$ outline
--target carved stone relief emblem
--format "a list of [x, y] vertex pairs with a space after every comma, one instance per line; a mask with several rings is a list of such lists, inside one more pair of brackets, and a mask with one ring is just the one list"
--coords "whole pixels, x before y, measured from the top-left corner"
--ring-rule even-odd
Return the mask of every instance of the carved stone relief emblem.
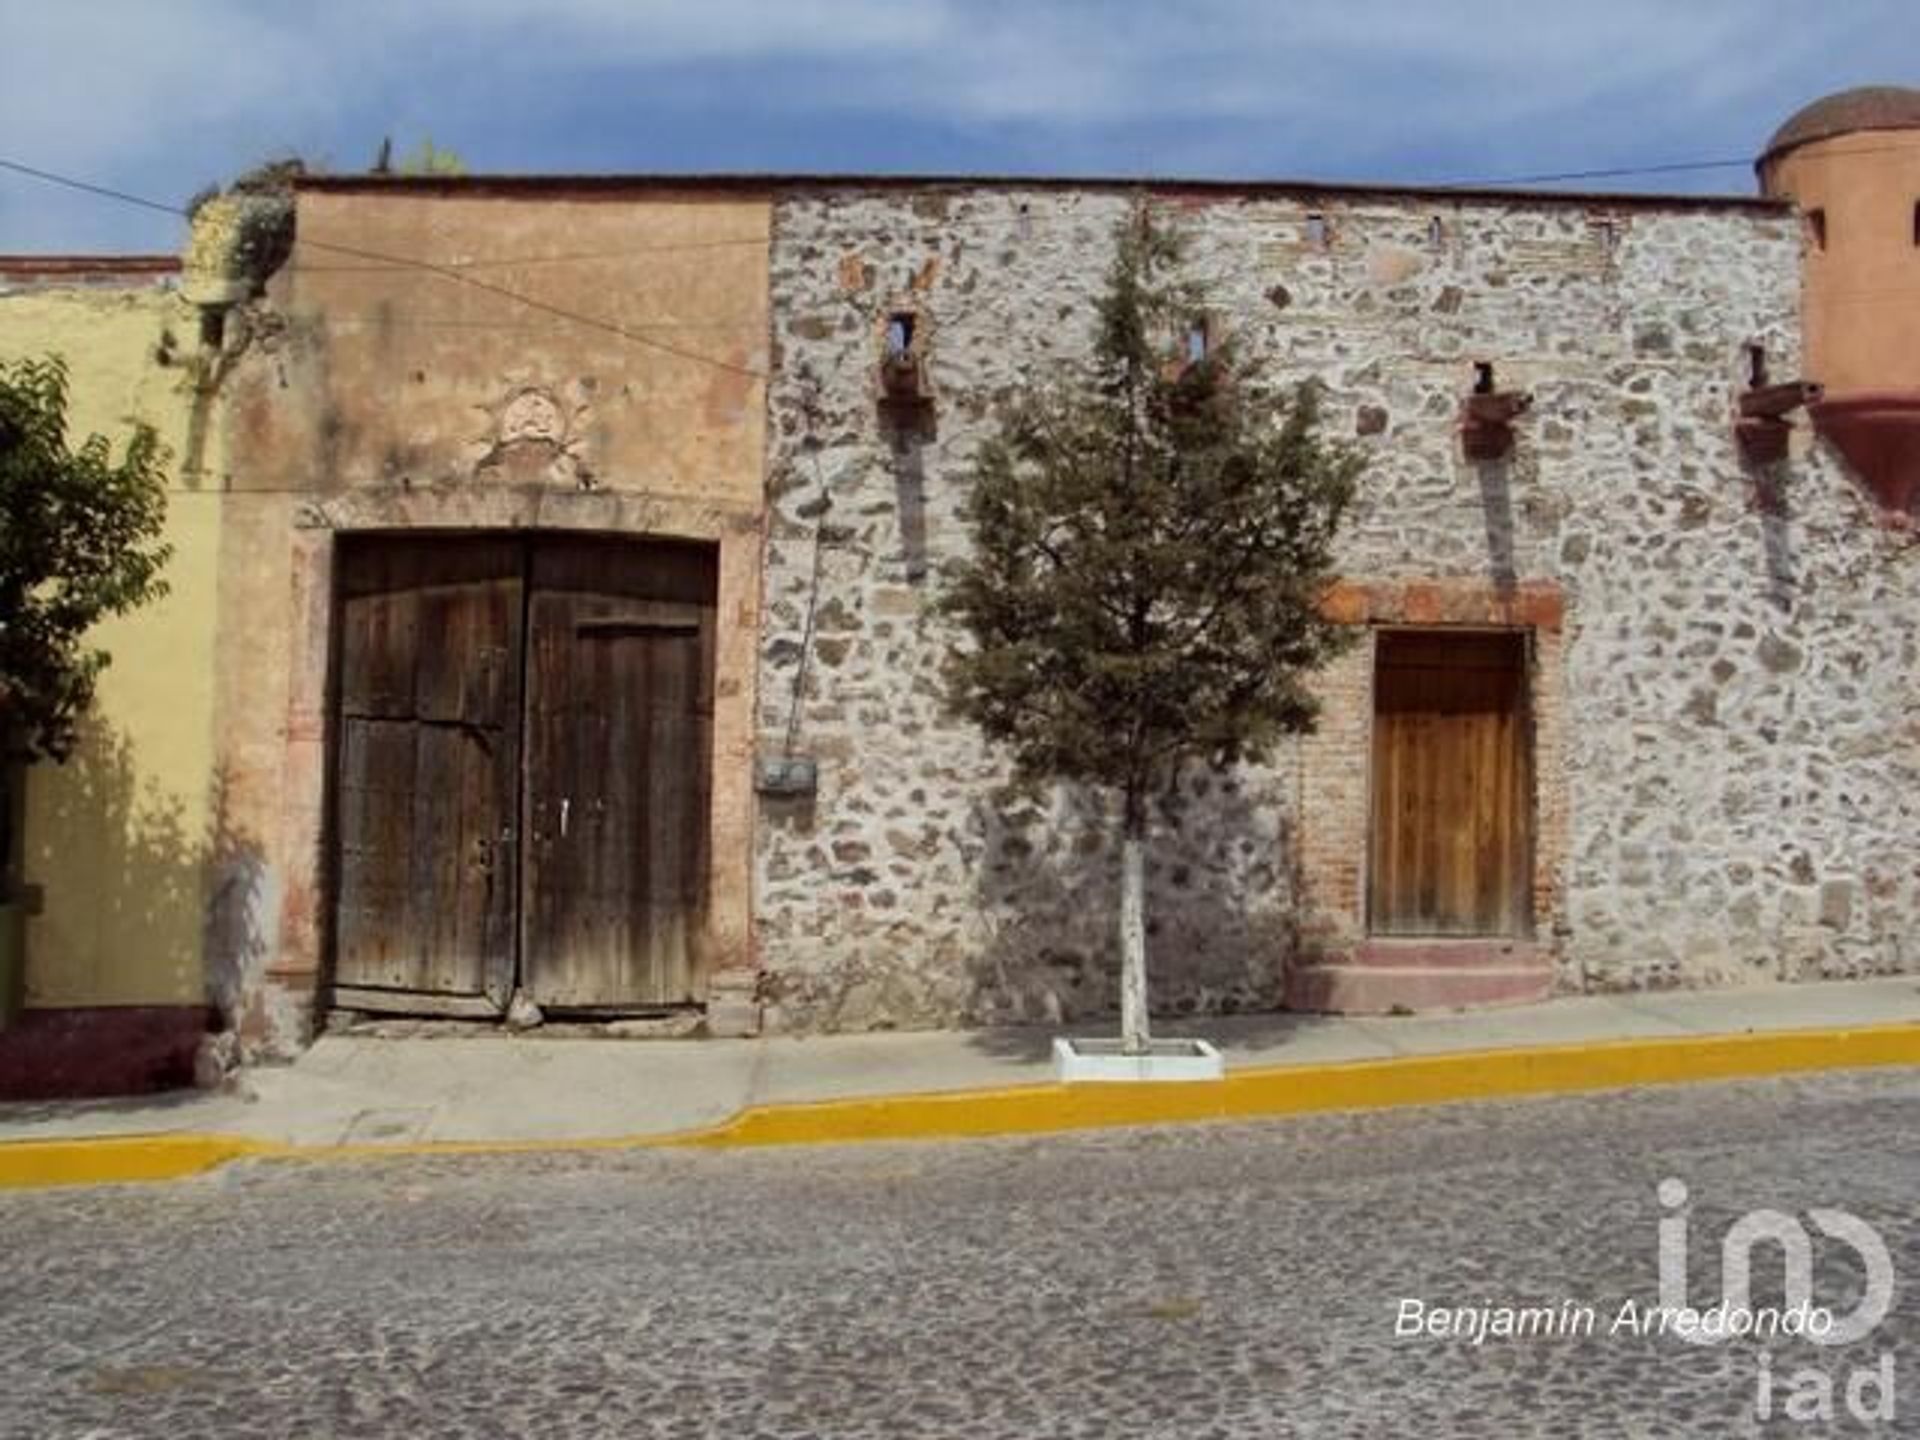
[[540, 384], [512, 383], [495, 403], [480, 407], [487, 417], [487, 430], [470, 444], [476, 480], [515, 483], [545, 483], [592, 489], [596, 480], [583, 454], [584, 421], [589, 411], [585, 385], [574, 387], [575, 393], [568, 396]]

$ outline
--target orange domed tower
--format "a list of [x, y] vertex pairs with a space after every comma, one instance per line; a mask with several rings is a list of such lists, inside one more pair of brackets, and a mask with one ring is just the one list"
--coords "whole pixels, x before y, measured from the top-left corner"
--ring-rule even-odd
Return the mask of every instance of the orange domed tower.
[[1802, 215], [1804, 228], [1803, 317], [1805, 348], [1803, 374], [1825, 387], [1825, 398], [1812, 408], [1816, 427], [1837, 447], [1890, 511], [1912, 520], [1920, 493], [1920, 88], [1864, 87], [1832, 94], [1801, 109], [1776, 131], [1756, 165], [1763, 194], [1793, 200]]

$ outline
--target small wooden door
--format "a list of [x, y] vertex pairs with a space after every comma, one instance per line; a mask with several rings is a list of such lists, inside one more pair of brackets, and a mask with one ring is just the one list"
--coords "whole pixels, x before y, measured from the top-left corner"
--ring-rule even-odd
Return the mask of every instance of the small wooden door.
[[554, 1009], [617, 1010], [681, 1004], [695, 998], [696, 944], [705, 911], [712, 704], [715, 576], [710, 549], [581, 541], [543, 542], [533, 552], [529, 632], [525, 829], [528, 840], [522, 981], [537, 1004]]
[[1370, 929], [1380, 935], [1505, 936], [1525, 934], [1530, 926], [1532, 784], [1524, 637], [1511, 633], [1382, 632], [1379, 636], [1374, 708], [1373, 797], [1370, 880]]
[[504, 1007], [513, 981], [516, 886], [513, 843], [519, 776], [523, 556], [515, 541], [425, 540], [344, 546], [341, 559], [336, 795], [337, 875], [334, 976], [343, 1003], [406, 1009], [421, 996], [461, 1002], [484, 1011]]

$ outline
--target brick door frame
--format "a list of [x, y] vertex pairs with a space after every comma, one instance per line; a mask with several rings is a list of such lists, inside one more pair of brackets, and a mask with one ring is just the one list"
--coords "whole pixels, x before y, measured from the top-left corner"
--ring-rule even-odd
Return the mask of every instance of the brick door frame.
[[1542, 580], [1503, 585], [1467, 580], [1375, 580], [1343, 577], [1330, 588], [1321, 606], [1329, 618], [1365, 628], [1360, 642], [1320, 673], [1315, 686], [1323, 707], [1319, 730], [1301, 741], [1298, 824], [1302, 927], [1298, 964], [1334, 963], [1350, 956], [1370, 940], [1367, 909], [1373, 794], [1374, 681], [1377, 633], [1382, 630], [1444, 631], [1449, 628], [1512, 631], [1528, 636], [1527, 682], [1532, 746], [1534, 829], [1530, 884], [1534, 946], [1554, 954], [1565, 932], [1569, 783], [1566, 771], [1564, 630], [1565, 596], [1559, 584]]

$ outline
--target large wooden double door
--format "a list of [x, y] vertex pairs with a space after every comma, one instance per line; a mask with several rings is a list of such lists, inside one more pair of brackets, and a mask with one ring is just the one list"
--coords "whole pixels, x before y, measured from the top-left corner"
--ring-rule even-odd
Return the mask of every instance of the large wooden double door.
[[715, 565], [710, 547], [583, 538], [355, 537], [343, 542], [339, 567], [335, 749], [333, 975], [335, 1003], [347, 1008], [465, 1014], [500, 1013], [518, 986], [545, 1009], [609, 1012], [652, 1009], [695, 1001], [708, 855]]

